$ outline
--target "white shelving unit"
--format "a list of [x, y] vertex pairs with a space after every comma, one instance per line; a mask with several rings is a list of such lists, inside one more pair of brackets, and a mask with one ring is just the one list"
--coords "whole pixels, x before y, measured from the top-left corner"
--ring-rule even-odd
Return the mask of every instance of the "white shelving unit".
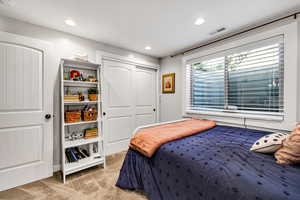
[[[88, 62], [84, 62], [68, 59], [61, 59], [61, 121], [61, 134], [62, 164], [62, 170], [63, 182], [66, 183], [66, 176], [84, 169], [98, 165], [103, 165], [105, 168], [105, 151], [104, 146], [102, 122], [101, 118], [102, 108], [101, 96], [102, 92], [101, 87], [101, 65]], [[65, 111], [70, 109], [71, 110], [78, 108], [78, 110], [87, 105], [96, 106], [98, 114], [97, 120], [93, 121], [82, 121], [74, 123], [65, 123]], [[66, 88], [70, 88], [75, 90], [78, 89], [82, 92], [83, 91], [87, 92], [88, 88], [97, 88], [99, 92], [97, 101], [89, 101], [87, 96], [84, 101], [65, 101], [64, 98]], [[68, 80], [64, 80], [64, 73], [65, 69], [69, 70], [76, 70], [82, 72], [89, 72], [94, 73], [97, 79], [97, 82], [78, 81]], [[98, 129], [98, 136], [94, 138], [84, 139], [86, 138], [81, 138], [74, 140], [67, 140], [65, 135], [70, 134], [70, 129], [77, 129], [82, 131], [86, 128], [95, 128], [96, 126]], [[74, 162], [68, 162], [65, 153], [67, 149], [75, 147], [85, 147], [88, 151], [90, 157], [83, 158], [78, 160]], [[96, 145], [97, 152], [95, 152], [94, 145]]]

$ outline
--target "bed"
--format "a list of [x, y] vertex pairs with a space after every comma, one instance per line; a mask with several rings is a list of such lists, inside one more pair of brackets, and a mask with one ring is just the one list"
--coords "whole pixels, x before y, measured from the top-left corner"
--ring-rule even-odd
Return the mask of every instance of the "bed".
[[300, 199], [300, 166], [285, 166], [276, 164], [273, 155], [262, 154], [249, 151], [250, 147], [256, 140], [269, 132], [242, 128], [218, 125], [212, 129], [181, 139], [166, 143], [160, 147], [156, 153], [150, 159], [129, 148], [120, 173], [116, 186], [124, 189], [137, 190], [143, 191], [150, 200], [195, 200], [199, 199], [210, 200], [282, 200], [287, 199], [296, 200]]

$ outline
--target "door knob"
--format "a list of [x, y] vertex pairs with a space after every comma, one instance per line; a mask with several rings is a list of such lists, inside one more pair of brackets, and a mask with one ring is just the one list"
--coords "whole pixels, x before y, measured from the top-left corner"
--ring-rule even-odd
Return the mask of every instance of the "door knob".
[[51, 114], [46, 114], [45, 117], [46, 119], [50, 119], [51, 118]]
[[154, 107], [153, 111], [155, 112], [156, 110]]
[[106, 114], [106, 112], [103, 112], [103, 116], [107, 115]]

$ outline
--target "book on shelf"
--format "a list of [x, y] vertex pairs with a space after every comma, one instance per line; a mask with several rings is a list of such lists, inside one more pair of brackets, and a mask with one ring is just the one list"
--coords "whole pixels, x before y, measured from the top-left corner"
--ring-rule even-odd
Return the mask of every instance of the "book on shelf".
[[85, 158], [85, 156], [84, 156], [75, 149], [72, 149], [73, 152], [78, 159], [79, 160]]
[[75, 161], [79, 160], [79, 156], [78, 158], [77, 156], [73, 150], [74, 149], [70, 149], [71, 156], [72, 156]]
[[99, 135], [96, 134], [94, 135], [84, 136], [85, 139], [90, 139], [95, 138]]
[[67, 150], [65, 153], [67, 162], [69, 163], [74, 162], [69, 153], [67, 153]]
[[67, 160], [70, 162], [74, 162], [78, 160], [75, 155], [76, 154], [72, 153], [71, 149], [66, 149], [65, 153], [67, 157]]
[[70, 148], [66, 149], [65, 153], [66, 157], [66, 161], [69, 162], [69, 163], [78, 161], [78, 160], [86, 158], [90, 156], [90, 155], [87, 150], [79, 147], [72, 147], [74, 148]]
[[88, 128], [90, 129], [86, 129], [84, 133], [84, 138], [87, 139], [94, 138], [98, 136], [98, 128]]
[[75, 147], [74, 149], [78, 157], [80, 157], [80, 159], [82, 159], [87, 157], [89, 156], [85, 155], [82, 151], [81, 152], [79, 147]]
[[80, 151], [87, 157], [91, 156], [90, 155], [86, 149], [83, 149], [79, 148]]

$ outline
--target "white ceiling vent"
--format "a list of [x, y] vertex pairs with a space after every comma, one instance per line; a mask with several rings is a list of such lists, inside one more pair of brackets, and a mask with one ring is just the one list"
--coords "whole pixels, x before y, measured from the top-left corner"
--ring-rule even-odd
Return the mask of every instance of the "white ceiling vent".
[[15, 6], [16, 3], [15, 0], [0, 0], [0, 4], [7, 6], [11, 6], [9, 7]]

